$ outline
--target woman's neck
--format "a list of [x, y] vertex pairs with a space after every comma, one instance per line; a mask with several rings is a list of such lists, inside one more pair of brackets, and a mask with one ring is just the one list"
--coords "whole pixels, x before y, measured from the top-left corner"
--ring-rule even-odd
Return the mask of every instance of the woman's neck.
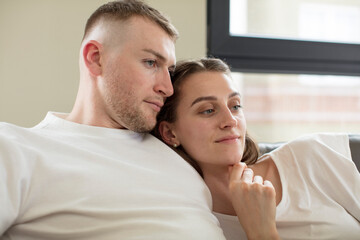
[[229, 173], [227, 168], [222, 169], [218, 169], [215, 171], [203, 171], [204, 175], [204, 180], [210, 190], [212, 196], [213, 202], [213, 211], [224, 214], [237, 216], [233, 206], [230, 197], [230, 193], [228, 188], [229, 180]]

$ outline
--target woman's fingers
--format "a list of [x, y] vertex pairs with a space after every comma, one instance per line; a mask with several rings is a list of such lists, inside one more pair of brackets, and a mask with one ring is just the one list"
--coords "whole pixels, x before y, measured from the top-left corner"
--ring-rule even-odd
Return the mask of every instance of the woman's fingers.
[[239, 162], [239, 163], [233, 165], [233, 166], [229, 167], [230, 177], [229, 181], [230, 185], [237, 184], [241, 182], [245, 183], [246, 184], [250, 184], [249, 186], [255, 183], [261, 185], [268, 187], [269, 187], [274, 190], [273, 184], [270, 181], [266, 180], [264, 181], [263, 177], [259, 175], [254, 175], [254, 173], [252, 169], [247, 167], [245, 163]]
[[258, 175], [257, 175], [255, 176], [254, 177], [253, 183], [254, 181], [254, 183], [263, 184], [264, 182], [262, 177]]
[[235, 181], [239, 181], [237, 180], [241, 179], [241, 177], [243, 173], [244, 169], [248, 168], [247, 167], [245, 163], [240, 162], [238, 163], [233, 165], [230, 173], [230, 182]]
[[240, 162], [236, 164], [235, 164], [229, 168], [230, 176], [230, 182], [233, 181], [242, 181], [248, 183], [256, 183], [263, 184], [264, 182], [262, 177], [258, 175], [254, 176], [254, 173], [252, 169], [247, 167], [245, 163], [241, 162]]
[[253, 176], [254, 174], [252, 169], [248, 168], [246, 168], [243, 172], [243, 174], [241, 178], [241, 180], [247, 183], [252, 183], [253, 181]]
[[235, 211], [238, 216], [239, 221], [247, 235], [248, 239], [252, 239], [251, 236], [259, 236], [259, 239], [268, 239], [270, 233], [274, 233], [274, 236], [277, 236], [277, 232], [275, 220], [276, 209], [275, 190], [271, 182], [267, 180], [264, 180], [262, 176], [256, 175], [254, 177], [254, 173], [251, 168], [247, 168], [245, 164], [238, 163], [234, 165], [232, 169], [230, 169], [230, 177], [229, 188], [231, 200]]
[[272, 183], [270, 182], [272, 181], [265, 180], [264, 183], [265, 186], [268, 186], [274, 188]]

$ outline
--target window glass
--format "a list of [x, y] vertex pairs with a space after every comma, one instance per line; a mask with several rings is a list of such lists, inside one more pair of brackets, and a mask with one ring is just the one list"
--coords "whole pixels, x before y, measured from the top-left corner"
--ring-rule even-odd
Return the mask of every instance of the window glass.
[[289, 140], [306, 133], [319, 132], [337, 132], [360, 133], [360, 77], [313, 75], [277, 74], [241, 73], [233, 72], [233, 78], [238, 83], [243, 99], [244, 111], [248, 126], [249, 133], [258, 141], [272, 142]]
[[279, 38], [294, 39], [316, 41], [323, 41], [347, 43], [360, 43], [360, 0], [230, 0], [230, 35], [235, 36], [248, 36], [274, 38]]

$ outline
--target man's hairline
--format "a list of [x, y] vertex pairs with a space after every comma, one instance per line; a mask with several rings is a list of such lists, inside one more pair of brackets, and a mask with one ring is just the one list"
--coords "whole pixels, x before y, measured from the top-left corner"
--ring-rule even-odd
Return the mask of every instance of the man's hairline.
[[123, 19], [119, 19], [108, 17], [102, 17], [96, 21], [93, 25], [84, 36], [81, 43], [82, 44], [87, 41], [90, 40], [89, 37], [99, 26], [109, 22], [114, 23], [118, 23], [116, 22], [123, 24], [130, 21], [135, 18], [142, 18], [142, 19], [159, 27], [173, 42], [175, 44], [178, 37], [179, 36], [172, 36], [158, 23], [152, 19], [146, 16], [135, 14]]
[[[99, 19], [99, 21], [95, 24], [94, 25], [89, 32], [86, 38], [83, 39], [82, 44], [81, 42], [82, 48], [88, 42], [93, 40], [98, 42], [103, 45], [105, 45], [111, 41], [106, 40], [106, 34], [100, 34], [101, 37], [91, 37], [92, 33], [96, 31], [96, 29], [100, 29], [102, 31], [109, 31], [109, 27], [110, 28], [114, 28], [115, 27], [108, 24], [106, 23], [111, 22], [111, 24], [125, 24], [133, 19], [137, 17], [144, 19], [144, 20], [157, 26], [166, 34], [173, 43], [175, 47], [175, 43], [176, 39], [175, 39], [168, 34], [161, 26], [154, 21], [145, 16], [139, 15], [134, 15], [130, 17], [125, 19]], [[165, 62], [170, 60], [162, 55], [162, 54], [151, 48], [143, 48], [145, 49], [141, 49], [141, 51], [146, 52], [152, 54], [156, 57]], [[126, 27], [122, 27], [117, 31], [126, 31], [131, 30], [131, 24], [127, 25], [124, 26]], [[174, 69], [176, 65], [176, 58], [174, 62], [171, 66], [168, 67]], [[112, 35], [116, 32], [111, 30], [110, 30], [110, 34]], [[108, 29], [103, 29], [102, 25], [108, 28]], [[99, 39], [99, 38], [103, 37], [103, 40]], [[124, 33], [120, 34], [124, 36]]]

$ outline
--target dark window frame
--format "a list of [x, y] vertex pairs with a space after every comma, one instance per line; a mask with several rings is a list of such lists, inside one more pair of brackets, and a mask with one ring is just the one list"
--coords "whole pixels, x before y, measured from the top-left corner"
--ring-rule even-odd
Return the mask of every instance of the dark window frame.
[[229, 32], [229, 12], [230, 0], [207, 0], [207, 55], [223, 59], [231, 66], [232, 70], [244, 72], [283, 73], [312, 74], [343, 75], [360, 76], [360, 44], [354, 44], [323, 42], [268, 38], [239, 36], [231, 36]]

